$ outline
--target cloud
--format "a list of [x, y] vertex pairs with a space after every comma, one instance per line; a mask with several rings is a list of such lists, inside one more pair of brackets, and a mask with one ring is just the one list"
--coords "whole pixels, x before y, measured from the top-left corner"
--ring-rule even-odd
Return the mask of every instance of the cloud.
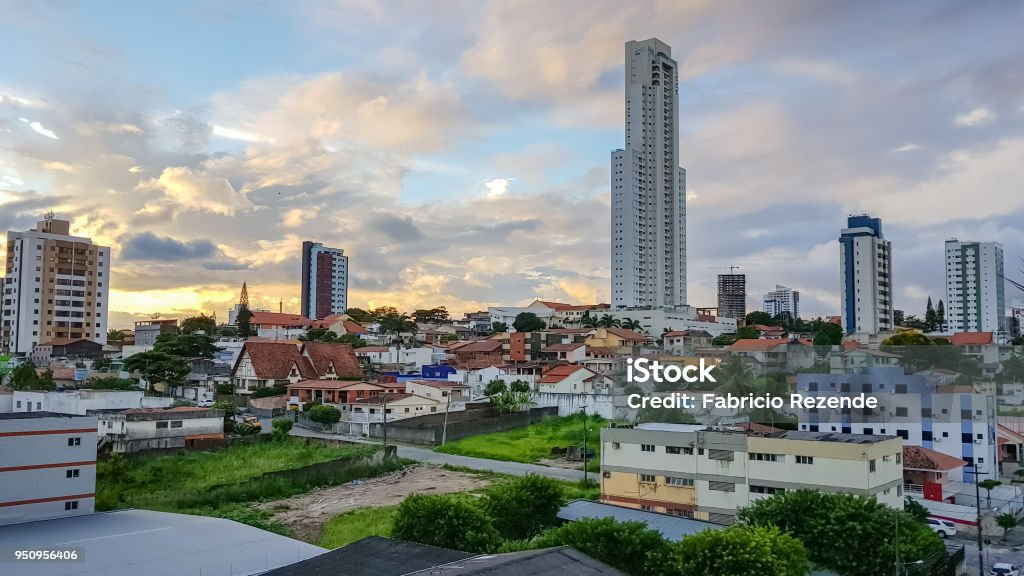
[[18, 119], [29, 125], [30, 129], [36, 133], [55, 140], [59, 140], [59, 137], [51, 130], [45, 127], [39, 121], [33, 121], [23, 118]]
[[959, 126], [972, 127], [987, 124], [995, 120], [996, 116], [991, 110], [983, 107], [979, 107], [971, 110], [968, 112], [956, 115], [954, 122]]
[[[157, 203], [164, 203], [176, 212], [194, 211], [204, 211], [233, 217], [239, 211], [251, 209], [252, 205], [244, 195], [236, 191], [228, 180], [208, 173], [194, 171], [186, 167], [168, 167], [163, 170], [159, 178], [151, 179], [140, 184], [140, 188], [161, 191], [164, 197]], [[142, 210], [142, 213], [160, 211], [159, 205], [149, 205]]]
[[315, 212], [308, 209], [296, 208], [286, 212], [283, 217], [282, 226], [288, 228], [297, 228], [302, 226], [307, 221], [315, 216]]
[[201, 239], [186, 241], [180, 241], [170, 237], [164, 237], [148, 232], [143, 232], [121, 239], [119, 258], [126, 260], [138, 260], [171, 262], [211, 258], [218, 255], [219, 251], [214, 243], [209, 240]]
[[381, 213], [376, 213], [368, 219], [368, 229], [382, 233], [390, 239], [397, 242], [410, 242], [421, 240], [424, 235], [415, 222], [410, 216], [397, 216]]
[[509, 178], [493, 178], [484, 182], [484, 187], [487, 191], [485, 195], [488, 198], [496, 198], [504, 195], [508, 193], [510, 184], [513, 179]]
[[920, 146], [916, 144], [911, 143], [907, 143], [892, 150], [893, 152], [900, 153], [914, 151], [919, 150]]
[[827, 83], [848, 86], [854, 84], [859, 80], [857, 74], [851, 70], [834, 62], [809, 59], [788, 59], [778, 61], [772, 64], [772, 69], [785, 74], [804, 77]]

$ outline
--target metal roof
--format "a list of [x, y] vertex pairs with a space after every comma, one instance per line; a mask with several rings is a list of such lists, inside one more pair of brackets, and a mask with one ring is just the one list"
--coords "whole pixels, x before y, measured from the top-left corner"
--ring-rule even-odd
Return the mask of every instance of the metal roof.
[[84, 561], [61, 563], [24, 563], [17, 567], [18, 576], [237, 576], [259, 573], [325, 553], [325, 549], [229, 520], [197, 516], [141, 510], [125, 510], [10, 525], [0, 527], [0, 548], [37, 548], [56, 549], [77, 548], [83, 550]]
[[561, 520], [573, 521], [585, 518], [612, 518], [618, 522], [633, 521], [645, 523], [650, 529], [658, 531], [667, 539], [675, 541], [681, 540], [685, 536], [695, 534], [708, 529], [720, 530], [726, 527], [718, 524], [663, 514], [616, 506], [588, 500], [574, 500], [562, 507], [556, 516]]

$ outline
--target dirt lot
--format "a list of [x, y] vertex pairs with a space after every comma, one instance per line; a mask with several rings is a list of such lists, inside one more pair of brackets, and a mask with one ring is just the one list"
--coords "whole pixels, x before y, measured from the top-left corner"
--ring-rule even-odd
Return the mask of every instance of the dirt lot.
[[551, 467], [568, 469], [581, 470], [583, 467], [582, 462], [568, 460], [564, 458], [543, 458], [534, 463]]
[[479, 476], [462, 472], [450, 471], [435, 467], [416, 465], [385, 476], [323, 489], [286, 499], [260, 504], [260, 508], [279, 511], [272, 519], [289, 527], [298, 539], [315, 542], [320, 534], [324, 522], [336, 515], [359, 508], [385, 506], [399, 504], [409, 495], [415, 493], [437, 494], [470, 491], [487, 486], [491, 481]]

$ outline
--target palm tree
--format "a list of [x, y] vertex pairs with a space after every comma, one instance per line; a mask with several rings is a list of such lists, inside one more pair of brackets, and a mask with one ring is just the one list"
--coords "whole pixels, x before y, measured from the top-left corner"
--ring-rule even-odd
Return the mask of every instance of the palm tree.
[[621, 327], [621, 323], [619, 319], [615, 318], [609, 314], [603, 314], [597, 323], [598, 327], [609, 328], [617, 328]]
[[402, 333], [409, 332], [415, 333], [418, 328], [417, 324], [408, 314], [402, 313], [392, 313], [384, 316], [380, 321], [380, 331], [386, 334], [392, 334], [400, 343]]
[[626, 318], [622, 320], [620, 326], [625, 329], [639, 331], [643, 329], [642, 325], [638, 320], [634, 320], [630, 318]]
[[121, 342], [125, 340], [126, 335], [123, 330], [115, 329], [110, 329], [107, 333], [107, 341], [112, 343]]
[[714, 391], [718, 394], [731, 394], [735, 396], [744, 396], [756, 392], [755, 377], [753, 372], [742, 357], [733, 356], [728, 358], [717, 366], [716, 371], [720, 385]]
[[595, 328], [599, 327], [599, 320], [594, 317], [590, 315], [590, 311], [588, 309], [584, 314], [579, 321], [580, 326], [590, 328]]
[[991, 490], [1002, 484], [999, 480], [987, 479], [980, 482], [978, 482], [978, 486], [983, 489], [986, 490], [988, 503], [988, 508], [992, 508], [991, 501]]

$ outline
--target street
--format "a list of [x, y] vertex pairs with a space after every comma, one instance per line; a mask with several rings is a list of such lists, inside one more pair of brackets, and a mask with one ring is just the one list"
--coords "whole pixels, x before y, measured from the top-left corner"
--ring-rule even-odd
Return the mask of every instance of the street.
[[[987, 576], [989, 570], [994, 563], [1011, 563], [1019, 566], [1024, 563], [1024, 546], [1016, 546], [1012, 547], [1001, 544], [998, 539], [988, 538], [993, 542], [983, 546], [984, 565], [985, 571], [980, 573]], [[966, 573], [970, 576], [978, 575], [978, 552], [976, 540], [958, 537], [952, 541], [965, 545]]]

